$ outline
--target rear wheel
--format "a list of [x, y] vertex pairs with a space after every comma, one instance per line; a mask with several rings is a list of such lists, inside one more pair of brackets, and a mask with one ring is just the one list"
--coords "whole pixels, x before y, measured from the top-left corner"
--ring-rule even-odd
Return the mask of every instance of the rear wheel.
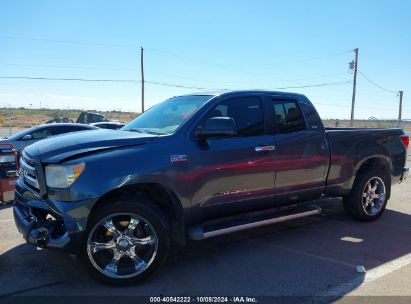
[[386, 172], [383, 170], [373, 170], [367, 171], [360, 172], [356, 179], [352, 189], [350, 195], [344, 198], [343, 201], [345, 211], [357, 220], [366, 221], [372, 221], [378, 219], [384, 211], [386, 207], [390, 184]]
[[90, 220], [84, 252], [84, 256], [88, 267], [97, 278], [107, 283], [119, 285], [135, 283], [145, 279], [159, 269], [164, 263], [168, 255], [169, 245], [168, 225], [161, 212], [155, 205], [144, 199], [137, 202], [127, 202], [121, 201], [106, 205], [97, 210]]

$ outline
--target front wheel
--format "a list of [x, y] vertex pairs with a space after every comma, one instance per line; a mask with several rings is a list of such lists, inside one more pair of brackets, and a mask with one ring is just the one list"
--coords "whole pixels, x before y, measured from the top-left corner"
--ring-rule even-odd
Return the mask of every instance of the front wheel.
[[356, 179], [350, 194], [346, 197], [343, 198], [344, 210], [354, 218], [361, 221], [372, 221], [378, 219], [384, 211], [386, 207], [390, 184], [386, 172], [383, 170], [372, 170], [360, 172]]
[[147, 278], [159, 269], [164, 263], [167, 257], [170, 242], [167, 223], [159, 209], [149, 201], [142, 199], [137, 202], [117, 202], [105, 205], [96, 211], [91, 217], [84, 249], [84, 256], [87, 266], [96, 277], [104, 282], [117, 285], [122, 285], [136, 283]]

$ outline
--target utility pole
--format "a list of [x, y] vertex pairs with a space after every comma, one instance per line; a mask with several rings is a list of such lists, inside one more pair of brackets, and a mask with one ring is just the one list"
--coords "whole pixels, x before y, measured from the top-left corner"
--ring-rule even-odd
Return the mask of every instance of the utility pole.
[[355, 54], [354, 71], [353, 90], [352, 97], [351, 116], [350, 122], [350, 126], [353, 127], [354, 123], [354, 112], [356, 93], [356, 82], [357, 78], [358, 62], [358, 48], [355, 48], [354, 50]]
[[12, 116], [11, 107], [9, 103], [9, 136], [13, 135], [12, 134]]
[[144, 50], [141, 46], [141, 96], [142, 110], [142, 114], [144, 111]]
[[403, 95], [403, 91], [399, 91], [399, 107], [398, 122], [398, 126], [400, 127], [402, 116], [402, 103]]

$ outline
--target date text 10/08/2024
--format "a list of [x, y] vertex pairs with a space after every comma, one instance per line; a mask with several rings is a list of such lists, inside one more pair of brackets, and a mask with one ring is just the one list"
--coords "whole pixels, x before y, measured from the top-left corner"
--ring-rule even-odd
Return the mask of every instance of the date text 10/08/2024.
[[211, 297], [213, 296], [205, 297], [197, 297], [183, 296], [179, 296], [175, 297], [171, 296], [172, 297], [150, 297], [150, 303], [256, 303], [258, 302], [256, 298], [252, 297], [237, 296], [231, 297]]

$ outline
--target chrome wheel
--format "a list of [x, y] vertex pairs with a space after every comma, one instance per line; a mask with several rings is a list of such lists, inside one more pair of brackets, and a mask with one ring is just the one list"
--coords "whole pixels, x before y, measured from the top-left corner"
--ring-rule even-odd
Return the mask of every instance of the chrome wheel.
[[157, 235], [152, 225], [142, 217], [135, 214], [123, 213], [108, 216], [97, 223], [90, 232], [87, 242], [87, 254], [92, 264], [98, 271], [107, 276], [114, 278], [130, 278], [138, 275], [147, 270], [156, 257], [158, 246], [158, 240]]
[[384, 205], [385, 201], [386, 193], [386, 189], [385, 185], [383, 181], [380, 177], [372, 177], [366, 184], [363, 191], [362, 200], [362, 205], [363, 209], [367, 215], [373, 216], [379, 213], [382, 209]]

